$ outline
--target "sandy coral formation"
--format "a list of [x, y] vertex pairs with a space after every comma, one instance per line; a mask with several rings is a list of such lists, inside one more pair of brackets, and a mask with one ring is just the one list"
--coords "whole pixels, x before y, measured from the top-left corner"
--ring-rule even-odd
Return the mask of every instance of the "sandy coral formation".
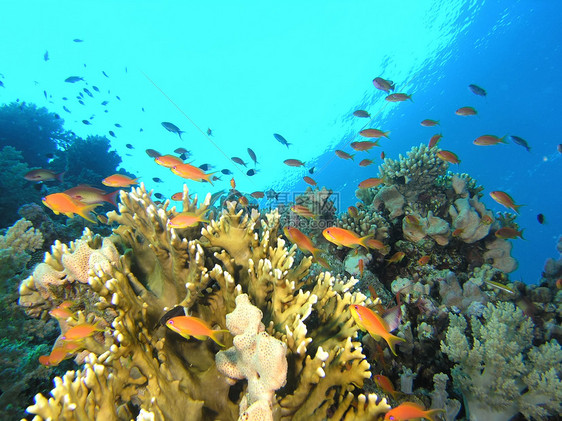
[[511, 256], [512, 244], [510, 241], [503, 239], [497, 238], [486, 244], [487, 251], [483, 253], [483, 258], [486, 260], [491, 261], [492, 266], [506, 273], [514, 272], [518, 266], [517, 261]]
[[[22, 298], [31, 314], [39, 315], [64, 299], [74, 300], [78, 309], [74, 317], [61, 322], [61, 332], [85, 322], [102, 324], [105, 330], [83, 341], [81, 356], [87, 355], [85, 370], [68, 373], [56, 382], [50, 401], [38, 394], [35, 404], [28, 409], [38, 420], [56, 416], [60, 419], [74, 419], [78, 407], [83, 417], [94, 418], [102, 414], [108, 419], [130, 419], [139, 414], [155, 420], [174, 419], [175, 414], [191, 414], [192, 419], [235, 419], [246, 410], [263, 414], [268, 412], [263, 398], [254, 407], [249, 385], [243, 388], [246, 398], [229, 397], [230, 385], [214, 364], [218, 346], [213, 341], [186, 340], [163, 326], [169, 314], [181, 311], [205, 320], [212, 328], [225, 328], [227, 315], [236, 309], [236, 298], [244, 293], [263, 316], [251, 319], [257, 326], [262, 319], [266, 331], [257, 334], [282, 342], [287, 351], [287, 383], [272, 396], [272, 392], [284, 382], [279, 379], [266, 395], [276, 419], [325, 419], [329, 413], [339, 419], [371, 419], [389, 410], [388, 404], [373, 394], [356, 393], [371, 374], [360, 343], [355, 340], [358, 330], [348, 310], [349, 304], [370, 304], [366, 296], [352, 290], [357, 280], [340, 279], [326, 272], [313, 276], [309, 274], [311, 259], [306, 257], [295, 265], [296, 246], [286, 249], [284, 240], [279, 237], [279, 214], [275, 211], [263, 217], [257, 212], [236, 211], [236, 204], [230, 202], [217, 220], [213, 220], [203, 229], [174, 230], [166, 223], [176, 210], [154, 205], [148, 192], [142, 186], [121, 195], [122, 203], [111, 219], [120, 223], [111, 239], [83, 238], [91, 249], [98, 249], [109, 240], [119, 252], [111, 255], [109, 263], [95, 262], [92, 267], [84, 258], [81, 266], [73, 268], [74, 273], [88, 273], [88, 282], [50, 286], [50, 298], [41, 297], [37, 283], [45, 282], [33, 276], [21, 284]], [[47, 256], [47, 264], [60, 273], [68, 271], [62, 262], [76, 251], [76, 244], [68, 248], [54, 247], [58, 251]], [[186, 199], [183, 209], [193, 209], [195, 204]], [[248, 365], [266, 363], [253, 358]]]
[[43, 246], [43, 234], [38, 230], [33, 228], [32, 223], [24, 219], [20, 219], [13, 225], [7, 229], [6, 233], [0, 236], [0, 281], [4, 281], [23, 271], [31, 258], [31, 253], [39, 249]]
[[520, 412], [529, 419], [544, 419], [549, 415], [561, 414], [562, 408], [562, 385], [559, 368], [562, 361], [562, 348], [555, 340], [539, 346], [533, 346], [533, 322], [511, 303], [500, 302], [495, 305], [489, 303], [481, 321], [475, 318], [471, 318], [472, 342], [466, 337], [467, 323], [464, 316], [450, 314], [450, 323], [445, 340], [441, 345], [441, 350], [456, 364], [452, 371], [454, 384], [461, 389], [467, 407], [469, 419], [508, 420]]
[[467, 243], [473, 243], [484, 238], [489, 234], [491, 224], [482, 222], [482, 217], [487, 216], [491, 220], [493, 213], [487, 209], [483, 203], [479, 202], [477, 198], [472, 198], [464, 197], [456, 200], [449, 208], [449, 214], [452, 219], [452, 224], [453, 230], [459, 230], [458, 238]]

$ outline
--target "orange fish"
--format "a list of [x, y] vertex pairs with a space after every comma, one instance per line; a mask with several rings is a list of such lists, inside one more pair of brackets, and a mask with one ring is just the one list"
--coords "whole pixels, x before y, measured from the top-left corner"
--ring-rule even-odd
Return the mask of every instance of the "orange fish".
[[60, 347], [53, 348], [50, 355], [43, 355], [39, 357], [39, 362], [43, 365], [47, 367], [57, 366], [65, 359], [71, 356], [68, 349], [63, 346], [58, 346]]
[[524, 240], [523, 235], [523, 230], [517, 231], [516, 229], [509, 227], [504, 227], [499, 229], [495, 232], [495, 236], [502, 239], [514, 239], [518, 237], [519, 237]]
[[405, 253], [403, 252], [396, 252], [392, 257], [391, 255], [390, 259], [387, 259], [387, 264], [393, 263], [397, 263], [401, 262], [404, 258], [405, 257]]
[[455, 111], [455, 114], [461, 116], [469, 116], [476, 115], [477, 113], [477, 111], [472, 107], [466, 106], [460, 108]]
[[315, 186], [317, 185], [317, 182], [315, 180], [308, 176], [304, 176], [303, 179], [306, 183], [310, 185]]
[[192, 336], [199, 340], [204, 340], [208, 337], [220, 346], [223, 347], [226, 346], [218, 340], [217, 334], [230, 332], [227, 330], [212, 330], [210, 326], [203, 320], [195, 317], [187, 316], [178, 316], [170, 318], [166, 323], [166, 326], [175, 332], [188, 339]]
[[385, 153], [383, 150], [380, 155], [381, 159], [383, 159], [384, 161], [385, 157]]
[[490, 191], [490, 196], [498, 203], [508, 208], [513, 210], [517, 213], [519, 213], [518, 208], [524, 205], [515, 205], [514, 201], [510, 195], [502, 191], [492, 191], [491, 193]]
[[176, 166], [184, 163], [182, 159], [173, 155], [162, 155], [155, 158], [155, 162], [158, 164], [167, 168], [172, 168]]
[[183, 192], [177, 192], [171, 196], [171, 199], [175, 201], [182, 201], [183, 199]]
[[238, 202], [241, 206], [246, 207], [249, 205], [249, 201], [247, 197], [243, 196], [240, 196], [238, 200]]
[[430, 255], [424, 255], [417, 261], [418, 265], [423, 266], [430, 262]]
[[358, 264], [359, 274], [360, 272], [360, 277], [364, 276], [363, 275], [364, 269], [364, 261], [363, 259], [359, 259]]
[[197, 226], [199, 223], [208, 222], [210, 221], [202, 218], [201, 214], [197, 214], [192, 212], [182, 212], [177, 215], [168, 221], [168, 225], [172, 228], [180, 229], [185, 228]]
[[369, 188], [379, 186], [379, 185], [384, 183], [386, 181], [382, 178], [369, 178], [359, 183], [358, 187], [361, 189]]
[[178, 175], [183, 178], [192, 180], [200, 182], [200, 181], [204, 180], [208, 182], [213, 185], [211, 178], [212, 173], [206, 173], [198, 167], [193, 166], [189, 164], [180, 164], [175, 166], [171, 169], [174, 174]]
[[406, 342], [406, 340], [391, 334], [387, 322], [379, 315], [368, 308], [361, 305], [354, 304], [350, 306], [350, 311], [355, 321], [361, 330], [366, 331], [375, 339], [381, 337], [386, 341], [395, 357], [396, 355], [395, 344], [398, 342]]
[[80, 340], [85, 339], [91, 336], [96, 332], [103, 331], [104, 329], [99, 327], [97, 323], [93, 325], [88, 323], [84, 323], [75, 326], [66, 331], [64, 335], [61, 339], [65, 341], [76, 341]]
[[408, 100], [408, 99], [413, 102], [411, 95], [408, 95], [404, 93], [393, 93], [384, 98], [386, 99], [384, 100], [391, 102], [402, 102]]
[[310, 219], [315, 219], [317, 216], [310, 209], [305, 206], [301, 205], [295, 205], [290, 208], [292, 212], [293, 212], [302, 217]]
[[99, 189], [86, 185], [80, 185], [62, 192], [70, 196], [74, 199], [86, 204], [90, 204], [106, 202], [110, 203], [116, 207], [117, 207], [116, 200], [116, 196], [119, 194], [120, 190], [108, 193], [106, 191]]
[[367, 159], [363, 159], [359, 164], [359, 166], [364, 167], [368, 166], [372, 164], [373, 164], [373, 160]]
[[437, 414], [445, 411], [442, 409], [436, 409], [426, 410], [420, 405], [416, 403], [410, 402], [403, 402], [403, 403], [387, 412], [385, 415], [384, 420], [395, 421], [403, 421], [421, 418], [425, 418], [431, 421], [435, 421]]
[[462, 235], [464, 232], [464, 228], [458, 228], [454, 230], [451, 235], [454, 237], [458, 237]]
[[260, 199], [264, 197], [265, 196], [264, 192], [260, 191], [254, 191], [256, 192], [252, 192], [250, 195], [256, 199]]
[[298, 167], [306, 165], [305, 164], [305, 163], [297, 159], [287, 159], [283, 161], [286, 165], [294, 167]]
[[437, 157], [447, 162], [454, 164], [458, 164], [461, 162], [457, 155], [452, 152], [444, 150], [440, 150], [442, 151], [437, 152]]
[[89, 205], [76, 200], [64, 193], [55, 193], [46, 196], [42, 200], [43, 204], [52, 210], [56, 214], [62, 213], [71, 218], [76, 214], [91, 222], [96, 223], [96, 222], [89, 213], [98, 206], [101, 204], [93, 204]]
[[367, 238], [366, 244], [369, 248], [378, 250], [382, 253], [380, 254], [386, 255], [390, 249], [390, 246], [386, 246], [380, 241], [373, 238], [369, 238], [368, 240]]
[[379, 374], [373, 376], [378, 386], [385, 392], [390, 395], [395, 399], [396, 399], [396, 394], [400, 393], [395, 390], [391, 380], [387, 377], [383, 375]]
[[372, 239], [372, 235], [368, 235], [364, 237], [360, 237], [355, 233], [351, 231], [341, 228], [337, 227], [328, 227], [322, 231], [324, 237], [329, 241], [336, 245], [351, 248], [355, 248], [361, 245], [367, 249], [371, 248], [368, 243], [368, 240]]
[[49, 315], [57, 319], [66, 319], [70, 317], [73, 317], [74, 313], [70, 310], [69, 309], [73, 304], [72, 302], [66, 301], [65, 301], [55, 308], [49, 311]]
[[507, 143], [509, 142], [505, 141], [505, 136], [504, 136], [500, 138], [494, 135], [484, 135], [479, 137], [473, 141], [473, 144], [481, 146], [484, 146], [495, 145], [499, 143]]
[[481, 219], [480, 223], [484, 225], [490, 225], [493, 221], [493, 219], [488, 215], [484, 215]]
[[53, 171], [45, 169], [35, 169], [37, 170], [32, 170], [25, 174], [24, 178], [29, 181], [38, 181], [36, 182], [45, 181], [58, 180], [59, 182], [63, 182], [63, 178], [65, 174], [65, 172], [56, 173]]
[[236, 183], [234, 178], [231, 178], [230, 183], [232, 189], [235, 189], [236, 187]]
[[419, 220], [415, 215], [409, 214], [405, 216], [404, 219], [407, 224], [411, 226], [420, 226], [421, 224]]
[[328, 262], [319, 255], [324, 252], [324, 251], [314, 246], [310, 238], [299, 230], [298, 228], [285, 226], [284, 229], [285, 236], [293, 243], [297, 245], [297, 246], [301, 251], [310, 253], [314, 258], [317, 262], [326, 268], [330, 268]]
[[348, 208], [348, 212], [350, 216], [356, 218], [358, 215], [358, 211], [357, 207], [353, 206], [349, 206]]
[[439, 121], [428, 119], [424, 119], [420, 124], [424, 127], [433, 127], [440, 124]]
[[435, 146], [439, 143], [443, 136], [442, 134], [434, 134], [436, 135], [432, 136], [428, 145], [429, 148], [431, 148]]
[[353, 160], [353, 156], [355, 155], [349, 154], [341, 150], [336, 150], [335, 153], [338, 157], [344, 159]]
[[364, 141], [352, 142], [350, 145], [354, 150], [359, 151], [367, 151], [376, 146], [381, 146], [378, 144], [379, 140], [378, 140], [374, 142], [368, 141]]
[[359, 134], [364, 137], [371, 138], [379, 138], [384, 137], [388, 138], [388, 136], [390, 133], [390, 131], [385, 132], [381, 130], [372, 128], [368, 128], [360, 131]]
[[114, 174], [102, 180], [102, 184], [111, 187], [127, 187], [130, 185], [138, 184], [137, 178], [132, 179], [125, 175], [119, 174]]

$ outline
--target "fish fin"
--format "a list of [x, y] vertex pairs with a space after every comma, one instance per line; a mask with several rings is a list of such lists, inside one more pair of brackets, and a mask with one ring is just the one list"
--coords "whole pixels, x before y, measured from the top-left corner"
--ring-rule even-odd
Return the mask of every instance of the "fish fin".
[[368, 240], [374, 237], [373, 233], [368, 235], [363, 237], [362, 236], [359, 240], [359, 244], [366, 248], [368, 251], [369, 249]]
[[383, 133], [383, 137], [389, 138], [389, 137], [388, 135], [392, 132], [388, 131]]
[[66, 171], [62, 171], [64, 172], [61, 172], [55, 175], [55, 177], [58, 181], [62, 183], [64, 180], [64, 176], [66, 173]]
[[90, 212], [97, 207], [101, 205], [102, 204], [91, 204], [93, 205], [88, 205], [81, 208], [80, 208], [78, 212], [75, 212], [79, 215], [90, 222], [97, 224], [97, 221], [91, 217]]
[[384, 337], [385, 340], [389, 346], [389, 347], [394, 355], [397, 356], [397, 354], [395, 348], [396, 343], [401, 342], [406, 342], [406, 339], [398, 337], [399, 336], [392, 335], [389, 333], [388, 335]]
[[74, 213], [70, 212], [67, 212], [63, 214], [67, 215], [66, 216], [72, 219], [74, 217]]
[[520, 230], [520, 238], [524, 240], [526, 240], [523, 236], [523, 232], [525, 228], [524, 228]]
[[329, 264], [324, 258], [319, 255], [325, 251], [318, 249], [314, 249], [312, 252], [313, 256], [315, 261], [322, 266], [327, 269], [330, 269], [330, 265]]
[[436, 416], [441, 413], [445, 413], [446, 411], [443, 409], [437, 408], [439, 409], [435, 409], [427, 410], [424, 415], [427, 418], [431, 421], [436, 421]]
[[212, 340], [220, 346], [223, 347], [225, 347], [225, 345], [218, 339], [216, 335], [220, 333], [230, 333], [229, 330], [223, 329], [225, 330], [213, 330], [211, 334], [209, 336]]
[[102, 196], [104, 200], [110, 203], [114, 206], [117, 207], [116, 198], [121, 190], [116, 190], [116, 191], [109, 193], [103, 196]]
[[499, 139], [499, 142], [502, 143], [507, 144], [508, 142], [508, 141], [504, 139], [508, 136], [506, 135], [505, 135]]

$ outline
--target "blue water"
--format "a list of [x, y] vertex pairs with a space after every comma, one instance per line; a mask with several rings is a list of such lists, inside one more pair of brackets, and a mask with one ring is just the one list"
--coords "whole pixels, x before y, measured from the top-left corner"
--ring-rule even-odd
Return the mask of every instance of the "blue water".
[[[348, 143], [366, 121], [350, 116], [357, 107], [376, 115], [373, 126], [391, 131], [391, 138], [382, 142], [387, 157], [395, 158], [441, 131], [444, 136], [440, 147], [456, 152], [462, 161], [457, 171], [468, 173], [485, 187], [484, 201], [492, 210], [505, 210], [487, 195], [492, 190], [505, 190], [523, 205], [518, 222], [525, 230], [525, 240], [516, 240], [513, 253], [521, 266], [510, 277], [536, 283], [546, 258], [556, 256], [555, 241], [562, 232], [560, 179], [562, 160], [556, 148], [562, 141], [559, 125], [562, 57], [562, 35], [557, 17], [562, 16], [562, 5], [553, 1], [441, 1], [428, 2], [319, 2], [221, 2], [190, 4], [178, 1], [153, 2], [61, 1], [47, 5], [41, 1], [12, 2], [3, 5], [0, 20], [0, 73], [5, 87], [0, 89], [0, 103], [9, 103], [17, 98], [46, 107], [65, 118], [65, 127], [84, 137], [114, 130], [118, 136], [111, 143], [123, 158], [122, 166], [157, 191], [169, 196], [179, 190], [183, 181], [153, 162], [143, 151], [150, 147], [168, 154], [181, 145], [193, 152], [195, 164], [208, 163], [233, 170], [238, 188], [243, 191], [274, 190], [297, 193], [307, 188], [302, 179], [310, 166], [316, 166], [315, 181], [337, 192], [342, 209], [355, 202], [354, 192], [360, 180], [378, 175], [379, 151], [358, 152], [355, 162], [339, 160], [332, 152]], [[395, 81], [399, 90], [413, 95], [414, 102], [388, 104], [370, 82], [378, 75]], [[89, 86], [98, 85], [102, 92], [84, 106], [69, 101], [70, 114], [63, 111], [61, 97], [73, 98], [84, 85], [63, 82], [71, 75], [84, 77]], [[514, 134], [529, 141], [531, 153], [514, 144], [480, 147], [471, 144], [481, 134]], [[249, 162], [247, 147], [254, 149], [260, 162], [258, 175], [249, 178], [226, 157], [238, 156]], [[480, 114], [474, 118], [457, 117], [453, 111], [464, 105], [474, 106]], [[162, 128], [161, 121], [170, 121], [186, 131], [182, 140]], [[305, 161], [306, 168], [288, 168], [281, 162], [289, 157]], [[486, 98], [475, 96], [466, 87], [473, 82], [489, 92]], [[425, 118], [440, 120], [440, 128], [424, 128], [418, 123]], [[191, 191], [203, 194], [210, 190], [207, 184], [189, 183]], [[272, 133], [280, 133], [293, 145], [288, 149], [273, 138]], [[356, 162], [366, 157], [376, 160], [372, 167], [360, 168]], [[230, 176], [224, 176], [214, 189], [228, 188]], [[535, 218], [538, 213], [545, 214], [548, 224], [540, 225]], [[81, 121], [93, 115], [92, 126], [84, 126]], [[212, 127], [214, 136], [209, 139], [201, 133]], [[99, 102], [109, 99], [107, 115]], [[154, 184], [151, 177], [160, 177], [166, 183]], [[127, 142], [136, 146], [133, 151], [124, 147]], [[50, 60], [42, 59], [46, 50]], [[53, 97], [44, 98], [43, 90]]]

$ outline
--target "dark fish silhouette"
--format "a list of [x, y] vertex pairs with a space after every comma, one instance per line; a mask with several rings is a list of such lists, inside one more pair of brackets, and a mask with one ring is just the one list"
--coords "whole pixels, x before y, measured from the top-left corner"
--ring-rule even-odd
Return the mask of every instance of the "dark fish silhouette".
[[366, 111], [362, 110], [357, 110], [353, 112], [353, 115], [357, 117], [364, 118], [370, 118], [370, 114]]
[[152, 180], [157, 183], [161, 183], [162, 181], [161, 179], [157, 177], [153, 177]]
[[82, 120], [82, 123], [86, 125], [91, 125], [91, 122], [88, 120]]
[[80, 98], [78, 101], [81, 105], [85, 105], [85, 104]]
[[49, 59], [49, 54], [47, 50], [46, 50], [43, 57], [44, 59], [44, 61], [48, 61]]
[[109, 78], [109, 77], [104, 70], [103, 72], [102, 70], [102, 73], [104, 76]]
[[199, 168], [204, 171], [208, 171], [208, 170], [213, 168], [214, 167], [210, 164], [206, 163], [201, 165], [200, 164]]
[[315, 167], [311, 167], [309, 170], [309, 173], [312, 174], [314, 173], [315, 169]]
[[115, 133], [114, 132], [110, 130], [109, 132], [108, 132], [110, 136], [115, 137], [116, 137]]
[[72, 40], [75, 41], [73, 42], [80, 43], [84, 41], [81, 39], [76, 38]]
[[273, 199], [277, 200], [279, 196], [279, 193], [274, 191], [275, 190], [271, 189], [265, 192], [266, 196], [266, 198], [271, 200]]
[[529, 152], [530, 152], [530, 148], [526, 140], [523, 139], [517, 136], [511, 135], [510, 136], [511, 140], [515, 143], [523, 147]]
[[106, 100], [102, 102], [101, 105], [104, 106], [108, 104], [108, 101]]
[[207, 133], [208, 136], [213, 136], [212, 131], [210, 128], [208, 128]]
[[116, 95], [116, 97], [119, 101], [120, 100], [122, 99], [120, 97]]
[[236, 163], [242, 165], [246, 167], [247, 165], [248, 164], [241, 159], [242, 158], [236, 157], [232, 157], [231, 160]]
[[134, 146], [131, 144], [126, 144], [126, 147], [129, 149], [134, 149]]
[[93, 98], [93, 94], [86, 88], [84, 88], [83, 91], [89, 96]]
[[287, 141], [282, 135], [275, 133], [273, 135], [276, 139], [278, 141], [282, 144], [286, 146], [288, 149], [291, 144], [292, 143], [287, 142]]
[[251, 169], [246, 172], [246, 175], [251, 176], [256, 175], [254, 174], [258, 174], [256, 173], [260, 171], [259, 170]]
[[66, 77], [65, 82], [70, 83], [75, 83], [80, 81], [84, 81], [85, 80], [81, 77], [75, 76], [71, 76], [67, 78]]
[[181, 140], [181, 133], [184, 133], [184, 131], [180, 130], [177, 126], [172, 123], [168, 122], [163, 122], [161, 123], [164, 128], [170, 132], [178, 134]]
[[92, 87], [94, 91], [99, 92], [100, 92], [98, 87], [94, 85]]
[[537, 220], [540, 224], [544, 224], [546, 222], [545, 217], [542, 213], [541, 213], [537, 215]]
[[63, 110], [69, 113], [71, 113], [71, 111], [65, 106], [63, 106]]
[[162, 155], [157, 151], [153, 149], [146, 149], [146, 152], [149, 157], [156, 158]]
[[476, 95], [485, 97], [487, 95], [486, 91], [482, 88], [474, 84], [469, 84], [471, 85], [468, 85], [469, 90], [475, 94]]
[[121, 128], [122, 126], [118, 123], [113, 124], [115, 125], [115, 127]]
[[180, 154], [189, 153], [188, 149], [182, 148], [181, 147], [174, 150], [175, 153]]
[[255, 166], [256, 166], [258, 162], [257, 161], [257, 157], [255, 153], [251, 148], [247, 148], [248, 153], [250, 157], [253, 161]]
[[159, 199], [163, 199], [165, 197], [160, 193], [155, 193], [154, 196]]
[[225, 169], [221, 170], [221, 173], [226, 174], [224, 175], [229, 175], [233, 174], [232, 171], [231, 171], [228, 169]]

